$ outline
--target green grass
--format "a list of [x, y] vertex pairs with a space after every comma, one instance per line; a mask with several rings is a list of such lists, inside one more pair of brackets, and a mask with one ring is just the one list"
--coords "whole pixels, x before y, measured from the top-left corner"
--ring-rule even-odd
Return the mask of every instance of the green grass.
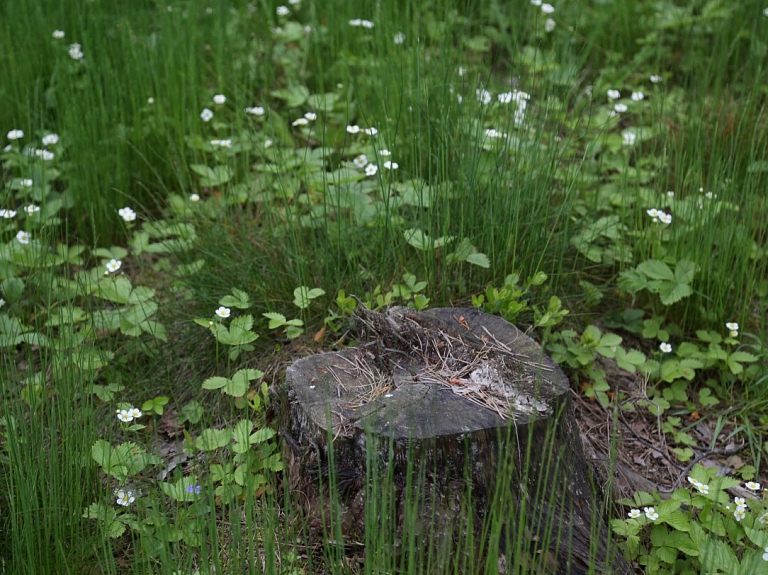
[[[0, 561], [7, 573], [29, 573], [318, 572], [420, 571], [422, 558], [439, 572], [495, 572], [457, 550], [424, 551], [413, 538], [390, 556], [394, 525], [377, 530], [379, 511], [385, 517], [393, 502], [372, 498], [364, 543], [375, 552], [362, 567], [349, 565], [340, 546], [294, 545], [313, 536], [300, 519], [302, 502], [280, 494], [281, 473], [267, 473], [270, 490], [246, 492], [236, 506], [220, 506], [212, 495], [194, 509], [163, 497], [155, 475], [168, 461], [132, 475], [144, 494], [130, 510], [135, 521], [120, 538], [109, 538], [98, 521], [81, 518], [89, 504], [111, 502], [118, 482], [93, 465], [93, 443], [134, 441], [154, 454], [165, 440], [157, 413], [143, 430], [126, 431], [113, 418], [119, 402], [136, 405], [163, 395], [177, 416], [197, 400], [203, 415], [180, 423], [194, 443], [204, 428], [227, 428], [247, 416], [259, 426], [272, 425], [262, 407], [244, 411], [232, 397], [200, 389], [205, 379], [258, 368], [278, 382], [287, 363], [317, 346], [311, 338], [325, 327], [325, 346], [344, 341], [348, 316], [339, 289], [369, 302], [421, 304], [400, 285], [422, 281], [429, 306], [478, 304], [526, 327], [587, 391], [609, 405], [595, 359], [615, 352], [581, 336], [590, 325], [622, 335], [624, 348], [644, 354], [637, 372], [648, 371], [650, 400], [668, 405], [650, 417], [666, 423], [693, 413], [729, 424], [749, 445], [748, 464], [763, 478], [766, 387], [766, 304], [768, 299], [766, 73], [768, 22], [758, 1], [577, 1], [557, 5], [551, 16], [529, 2], [317, 2], [305, 0], [282, 17], [267, 2], [134, 2], [6, 0], [0, 8], [0, 136], [18, 128], [26, 134], [0, 155], [0, 208], [17, 210], [16, 218], [0, 218], [0, 433]], [[208, 318], [234, 287], [251, 298], [233, 317], [252, 313], [257, 340], [233, 359], [226, 344], [191, 319]], [[670, 303], [636, 275], [647, 261], [662, 261], [673, 271], [691, 264], [690, 292]], [[121, 276], [154, 292], [112, 293], [102, 267], [111, 258], [122, 260]], [[266, 326], [264, 312], [301, 320], [305, 335], [293, 340]], [[516, 103], [500, 104], [496, 95], [516, 89], [530, 94], [523, 125], [516, 125]], [[25, 153], [51, 132], [60, 136], [50, 163]], [[209, 494], [217, 485], [208, 462], [187, 464]], [[297, 310], [294, 289], [321, 288], [326, 294]], [[364, 177], [351, 161], [362, 152], [379, 167], [376, 176]], [[572, 313], [547, 323], [541, 319], [553, 297]], [[672, 360], [698, 361], [691, 376], [665, 371]], [[503, 502], [480, 531], [500, 537]], [[501, 288], [509, 274], [520, 274], [499, 304], [486, 286]], [[672, 214], [671, 225], [654, 223], [646, 213], [652, 207]], [[137, 222], [123, 222], [116, 211], [128, 205], [138, 213]], [[348, 125], [378, 128], [375, 136], [348, 133]], [[741, 335], [729, 342], [724, 323], [738, 321]], [[318, 116], [305, 127], [291, 125], [310, 110]], [[206, 166], [226, 176], [208, 181], [199, 173]], [[67, 55], [71, 43], [82, 44], [83, 60]], [[477, 89], [490, 90], [493, 102], [480, 105]], [[375, 22], [372, 29], [348, 24], [357, 17]], [[20, 229], [33, 234], [28, 246], [15, 239]], [[209, 141], [228, 138], [233, 148], [213, 148]], [[263, 117], [242, 112], [255, 104], [266, 108]], [[657, 350], [668, 339], [675, 349], [668, 358]], [[628, 105], [618, 117], [608, 115], [616, 102]], [[521, 531], [505, 535], [521, 551]], [[637, 134], [634, 145], [621, 145], [627, 130]], [[618, 394], [611, 407], [625, 409], [627, 397]], [[176, 532], [158, 516], [189, 527]], [[42, 206], [36, 216], [23, 213], [29, 203]], [[215, 111], [210, 123], [200, 119], [204, 107]], [[621, 100], [609, 101], [608, 89], [621, 90]], [[226, 104], [213, 104], [213, 94], [226, 94]], [[556, 20], [553, 32], [543, 31], [548, 17]], [[509, 137], [487, 137], [489, 127]], [[331, 524], [326, 537], [342, 539]]]

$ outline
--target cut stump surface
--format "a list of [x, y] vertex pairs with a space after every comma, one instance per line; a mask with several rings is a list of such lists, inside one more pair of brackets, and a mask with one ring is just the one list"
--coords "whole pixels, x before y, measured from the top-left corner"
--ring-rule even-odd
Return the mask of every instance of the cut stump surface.
[[[550, 573], [582, 573], [590, 563], [605, 573], [632, 573], [624, 558], [608, 553], [608, 533], [602, 518], [596, 512], [595, 499], [574, 418], [567, 378], [539, 345], [504, 319], [472, 309], [444, 308], [418, 312], [404, 308], [391, 308], [386, 315], [361, 308], [355, 321], [362, 341], [358, 347], [302, 358], [287, 369], [285, 388], [288, 404], [283, 427], [292, 485], [307, 491], [312, 504], [320, 476], [329, 477], [329, 445], [333, 448], [333, 475], [341, 496], [343, 528], [350, 533], [364, 525], [367, 462], [373, 457], [382, 470], [391, 465], [396, 501], [395, 514], [403, 514], [402, 492], [413, 469], [426, 469], [425, 478], [436, 496], [435, 507], [425, 514], [445, 526], [458, 521], [466, 525], [462, 502], [468, 484], [471, 489], [475, 525], [489, 512], [489, 502], [498, 500], [498, 477], [507, 482], [511, 516], [504, 520], [507, 530], [528, 532], [532, 553], [548, 553]], [[535, 549], [537, 541], [553, 541], [547, 550]], [[515, 471], [501, 474], [502, 467]]]

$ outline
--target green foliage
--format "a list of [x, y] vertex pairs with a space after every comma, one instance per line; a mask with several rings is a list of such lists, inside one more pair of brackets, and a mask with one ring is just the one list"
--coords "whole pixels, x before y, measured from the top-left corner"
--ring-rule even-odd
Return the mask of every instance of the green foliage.
[[[195, 4], [43, 2], [35, 10], [18, 0], [0, 4], [0, 47], [5, 55], [0, 88], [0, 125], [6, 138], [0, 155], [0, 378], [4, 386], [0, 470], [10, 511], [0, 529], [0, 560], [14, 573], [80, 572], [98, 563], [105, 570], [226, 572], [252, 560], [252, 543], [228, 545], [227, 565], [220, 561], [212, 499], [254, 514], [249, 502], [275, 488], [273, 474], [282, 468], [276, 436], [266, 420], [268, 389], [253, 361], [267, 351], [322, 327], [341, 333], [359, 304], [378, 310], [389, 306], [471, 305], [530, 328], [589, 398], [653, 413], [681, 463], [693, 459], [693, 437], [684, 416], [716, 407], [721, 420], [745, 413], [737, 428], [751, 439], [753, 460], [741, 473], [760, 475], [766, 389], [765, 305], [768, 301], [765, 185], [764, 57], [768, 52], [760, 6], [749, 2], [581, 2], [558, 4], [551, 20], [530, 3], [403, 3], [376, 7], [374, 28], [350, 26], [353, 4], [300, 2], [278, 17], [271, 4], [222, 2], [208, 8]], [[653, 525], [622, 523], [629, 551], [651, 572], [761, 572], [764, 563], [754, 548], [766, 545], [761, 525], [729, 524], [722, 511], [679, 498], [678, 508], [647, 494], [644, 505], [656, 505], [660, 518]], [[187, 468], [158, 459], [151, 442], [161, 423], [185, 436]], [[643, 378], [647, 397], [633, 403], [608, 383], [606, 364]], [[128, 418], [104, 426], [94, 412], [107, 403], [126, 411], [140, 384], [146, 425]], [[116, 546], [92, 539], [75, 520], [83, 511]], [[280, 540], [281, 565], [298, 573], [303, 567], [290, 560]], [[114, 484], [133, 502], [116, 510]], [[371, 552], [365, 570], [392, 571], [378, 560]], [[61, 541], [67, 541], [67, 553], [39, 554]], [[687, 506], [709, 521], [686, 523]], [[721, 327], [736, 318], [745, 324], [743, 333]], [[69, 44], [80, 43], [85, 57], [73, 59]], [[211, 410], [213, 394], [232, 410]], [[49, 33], [66, 25], [66, 41]]]
[[603, 368], [596, 364], [597, 355], [615, 360], [618, 366], [630, 373], [648, 370], [647, 356], [637, 350], [627, 350], [621, 346], [622, 338], [616, 334], [608, 333], [604, 334], [594, 325], [587, 327], [580, 336], [573, 330], [568, 329], [552, 333], [546, 348], [555, 361], [571, 368], [582, 375], [586, 380], [585, 393], [586, 397], [595, 397], [606, 407], [610, 402], [608, 394], [611, 388]]
[[726, 490], [739, 485], [739, 480], [718, 476], [715, 470], [696, 465], [691, 470], [688, 480], [691, 489], [676, 489], [668, 500], [661, 500], [658, 494], [636, 493], [632, 499], [622, 500], [621, 504], [633, 508], [628, 519], [614, 519], [611, 523], [613, 531], [623, 539], [622, 548], [627, 557], [643, 565], [647, 574], [676, 573], [768, 573], [768, 563], [762, 559], [768, 539], [765, 521], [767, 516], [765, 500], [751, 498], [731, 500]]
[[646, 290], [651, 293], [658, 294], [661, 302], [665, 306], [669, 306], [694, 293], [691, 286], [696, 269], [695, 264], [688, 260], [681, 260], [676, 263], [673, 271], [666, 262], [655, 260], [646, 260], [638, 265], [635, 269], [622, 272], [618, 284], [620, 288], [634, 295], [641, 291]]

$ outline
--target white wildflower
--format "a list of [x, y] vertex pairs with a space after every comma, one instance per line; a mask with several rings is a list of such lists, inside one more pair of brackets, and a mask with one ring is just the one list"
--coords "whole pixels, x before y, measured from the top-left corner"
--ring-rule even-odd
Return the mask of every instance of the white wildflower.
[[118, 210], [118, 215], [126, 222], [131, 222], [135, 220], [137, 216], [135, 211], [129, 207], [125, 207]]
[[70, 57], [75, 60], [81, 60], [84, 56], [83, 51], [82, 53], [81, 44], [75, 43], [70, 45], [68, 52]]
[[132, 491], [124, 490], [120, 489], [115, 493], [116, 499], [117, 504], [123, 506], [128, 506], [135, 501], [135, 497]]
[[492, 98], [491, 94], [488, 90], [484, 89], [476, 89], [476, 95], [478, 99], [482, 104], [486, 105], [490, 103]]
[[121, 260], [117, 260], [113, 258], [108, 263], [107, 261], [106, 267], [108, 272], [111, 273], [118, 271], [121, 267], [122, 263]]
[[361, 154], [359, 155], [353, 159], [353, 163], [356, 167], [361, 169], [368, 165], [368, 160], [366, 155], [365, 154]]

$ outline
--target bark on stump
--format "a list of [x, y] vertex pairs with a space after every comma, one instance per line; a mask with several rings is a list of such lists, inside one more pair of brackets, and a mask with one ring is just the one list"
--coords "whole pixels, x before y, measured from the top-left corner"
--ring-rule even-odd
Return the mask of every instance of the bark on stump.
[[[506, 320], [472, 309], [446, 308], [417, 312], [404, 308], [391, 308], [385, 315], [362, 308], [355, 319], [362, 341], [358, 347], [307, 357], [288, 367], [284, 392], [287, 399], [283, 427], [291, 486], [304, 492], [316, 521], [329, 521], [329, 507], [322, 509], [320, 501], [329, 501], [327, 491], [322, 496], [319, 486], [335, 476], [343, 533], [348, 537], [358, 537], [364, 526], [366, 492], [372, 478], [365, 473], [372, 460], [379, 474], [389, 471], [392, 477], [395, 524], [404, 518], [409, 474], [419, 476], [430, 491], [431, 504], [418, 512], [422, 520], [433, 522], [421, 532], [430, 544], [442, 545], [440, 539], [453, 538], [469, 524], [478, 527], [497, 501], [509, 500], [504, 529], [527, 534], [524, 549], [549, 559], [528, 572], [563, 574], [587, 573], [587, 565], [594, 565], [599, 573], [632, 573], [625, 559], [608, 551], [608, 531], [598, 511], [574, 416], [567, 378], [538, 345]], [[510, 572], [517, 573], [523, 559], [503, 550]], [[471, 510], [466, 504], [467, 486], [471, 492]]]

